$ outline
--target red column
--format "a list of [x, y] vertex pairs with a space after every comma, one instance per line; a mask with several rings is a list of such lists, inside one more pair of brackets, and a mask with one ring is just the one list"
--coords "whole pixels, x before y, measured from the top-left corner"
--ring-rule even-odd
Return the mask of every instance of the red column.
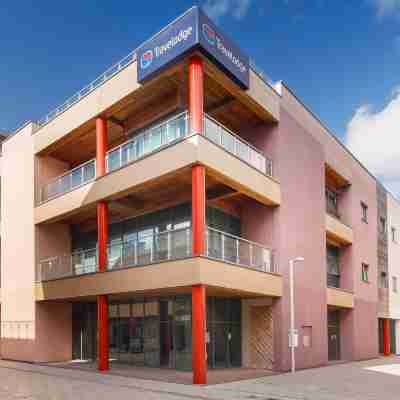
[[194, 384], [207, 384], [207, 370], [206, 347], [206, 342], [205, 338], [206, 330], [206, 300], [205, 285], [196, 285], [192, 287], [192, 358], [193, 380]]
[[385, 356], [389, 356], [391, 354], [390, 347], [390, 320], [388, 319], [384, 319], [383, 322], [383, 351]]
[[[207, 384], [207, 367], [205, 335], [206, 327], [206, 302], [205, 287], [201, 285], [192, 286], [192, 358], [193, 384]], [[205, 167], [200, 165], [195, 165], [192, 169], [192, 252], [195, 257], [204, 253], [205, 221], [205, 208], [206, 202], [205, 191]], [[203, 134], [203, 105], [204, 101], [203, 86], [203, 64], [200, 57], [195, 56], [190, 59], [189, 68], [189, 107], [190, 129], [191, 133]]]
[[206, 191], [205, 186], [205, 167], [201, 165], [196, 165], [192, 167], [192, 255], [197, 256], [204, 254], [205, 222]]
[[107, 121], [104, 117], [97, 117], [96, 120], [96, 173], [97, 177], [104, 175], [106, 171], [106, 155], [108, 144]]
[[203, 134], [203, 105], [204, 101], [203, 84], [204, 79], [203, 72], [203, 64], [202, 59], [198, 56], [194, 56], [190, 59], [189, 66], [189, 106], [190, 128], [190, 133], [194, 133]]
[[[109, 349], [108, 326], [108, 295], [98, 295], [97, 300], [98, 332], [98, 371], [105, 371], [109, 370]], [[107, 268], [107, 255], [108, 233], [108, 204], [104, 201], [98, 201], [97, 206], [98, 243], [98, 262], [99, 272], [104, 272]], [[108, 144], [107, 119], [100, 117], [96, 118], [96, 173], [97, 177], [103, 176], [106, 172], [106, 156]]]
[[108, 205], [106, 201], [99, 201], [97, 204], [97, 214], [98, 236], [98, 260], [99, 272], [104, 272], [107, 268], [107, 255], [108, 233], [108, 222], [109, 216], [108, 209]]

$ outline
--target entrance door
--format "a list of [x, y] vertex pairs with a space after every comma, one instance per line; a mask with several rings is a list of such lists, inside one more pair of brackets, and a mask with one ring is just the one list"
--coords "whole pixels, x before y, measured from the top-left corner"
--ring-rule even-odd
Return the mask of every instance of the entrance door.
[[213, 340], [214, 354], [214, 368], [223, 368], [228, 366], [229, 342], [229, 331], [225, 323], [218, 323], [220, 324], [215, 324], [211, 338]]
[[339, 311], [328, 311], [328, 361], [340, 360], [340, 316]]
[[239, 299], [208, 298], [207, 307], [208, 318], [207, 323], [208, 339], [207, 348], [208, 364], [210, 368], [227, 368], [237, 366], [241, 366], [241, 304]]

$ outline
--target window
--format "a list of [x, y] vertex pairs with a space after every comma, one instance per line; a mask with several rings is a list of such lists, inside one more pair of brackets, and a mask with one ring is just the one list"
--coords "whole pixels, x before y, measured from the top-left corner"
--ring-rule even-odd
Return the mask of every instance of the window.
[[397, 231], [395, 227], [393, 227], [391, 228], [392, 240], [393, 242], [397, 242]]
[[364, 263], [362, 263], [362, 281], [367, 282], [369, 282], [369, 275], [368, 277], [369, 269], [369, 265]]
[[327, 188], [326, 189], [326, 211], [330, 214], [338, 218], [339, 218], [338, 207], [338, 203], [337, 194], [331, 190]]
[[398, 289], [397, 291], [397, 277], [393, 276], [392, 279], [392, 288], [393, 292], [397, 293]]
[[363, 221], [367, 223], [368, 219], [368, 206], [363, 202], [361, 202], [362, 219]]
[[327, 244], [327, 286], [339, 288], [340, 286], [340, 259], [339, 248], [329, 244]]
[[379, 229], [381, 234], [385, 234], [386, 232], [386, 219], [384, 217], [380, 217], [379, 220]]
[[388, 278], [386, 272], [381, 272], [380, 277], [380, 287], [382, 288], [386, 288], [387, 290], [388, 286]]

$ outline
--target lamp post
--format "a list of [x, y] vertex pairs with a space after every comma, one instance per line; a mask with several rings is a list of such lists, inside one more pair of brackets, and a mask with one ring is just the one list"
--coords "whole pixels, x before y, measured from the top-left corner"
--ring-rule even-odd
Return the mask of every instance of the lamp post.
[[296, 346], [295, 339], [295, 322], [294, 299], [294, 264], [297, 262], [303, 262], [305, 258], [301, 257], [297, 257], [297, 258], [289, 260], [289, 267], [290, 299], [290, 322], [289, 339], [289, 343], [291, 350], [291, 372], [294, 373], [295, 371], [295, 344]]

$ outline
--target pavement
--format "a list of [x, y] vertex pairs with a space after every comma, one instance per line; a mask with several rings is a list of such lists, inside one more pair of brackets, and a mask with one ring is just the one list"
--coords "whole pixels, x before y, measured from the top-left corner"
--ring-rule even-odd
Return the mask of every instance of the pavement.
[[305, 370], [290, 374], [284, 374], [215, 385], [201, 386], [186, 385], [99, 373], [75, 369], [68, 369], [0, 360], [0, 399], [48, 400], [81, 399], [85, 400], [122, 399], [159, 400], [190, 400], [194, 399], [207, 400], [351, 400], [398, 400], [400, 396], [400, 357], [390, 357], [367, 361], [332, 365], [325, 367]]
[[[110, 363], [110, 370], [108, 374], [140, 379], [138, 380], [151, 380], [155, 381], [179, 383], [192, 385], [192, 372], [184, 371], [180, 371], [170, 368], [161, 368], [138, 366], [133, 366], [127, 363], [120, 362], [113, 359]], [[265, 369], [243, 368], [221, 368], [219, 369], [209, 369], [207, 379], [209, 385], [254, 379], [277, 374]], [[97, 372], [97, 362], [75, 360], [68, 362], [50, 363], [44, 364], [48, 366], [55, 366], [60, 368], [77, 369], [87, 371]]]

